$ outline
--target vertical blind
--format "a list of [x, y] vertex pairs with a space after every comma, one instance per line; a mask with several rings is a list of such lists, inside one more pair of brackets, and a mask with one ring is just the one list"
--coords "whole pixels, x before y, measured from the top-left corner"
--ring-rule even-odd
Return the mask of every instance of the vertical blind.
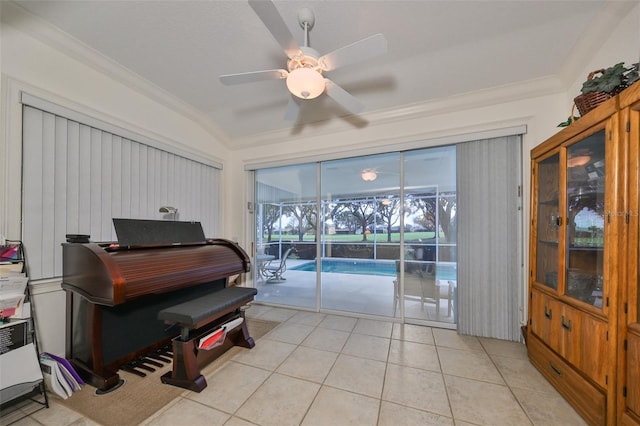
[[457, 148], [458, 232], [458, 333], [518, 341], [520, 337], [519, 309], [521, 302], [522, 281], [521, 266], [521, 201], [520, 197], [521, 167], [521, 136], [510, 136], [459, 144]]
[[92, 241], [113, 241], [117, 240], [111, 218], [161, 219], [160, 206], [172, 206], [179, 210], [179, 220], [201, 221], [206, 236], [214, 236], [218, 230], [220, 169], [95, 127], [26, 105], [23, 105], [23, 241], [28, 257], [31, 279], [51, 278], [62, 275], [62, 256], [61, 243], [66, 241], [66, 234], [88, 234]]

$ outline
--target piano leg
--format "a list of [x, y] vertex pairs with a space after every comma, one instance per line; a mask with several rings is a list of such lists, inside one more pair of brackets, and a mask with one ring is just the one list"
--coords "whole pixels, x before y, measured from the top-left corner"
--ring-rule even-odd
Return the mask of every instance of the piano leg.
[[108, 391], [121, 384], [120, 381], [120, 377], [117, 372], [103, 368], [97, 371], [89, 367], [81, 361], [72, 358], [70, 361], [84, 381], [102, 391]]

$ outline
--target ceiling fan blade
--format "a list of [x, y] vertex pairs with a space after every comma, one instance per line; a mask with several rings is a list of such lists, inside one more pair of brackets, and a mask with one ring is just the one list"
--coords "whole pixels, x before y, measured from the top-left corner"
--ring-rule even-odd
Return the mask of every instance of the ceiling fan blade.
[[326, 93], [330, 97], [344, 108], [353, 114], [357, 114], [361, 112], [364, 108], [364, 106], [361, 102], [346, 91], [328, 79], [325, 79], [326, 85]]
[[222, 83], [226, 85], [231, 85], [248, 83], [269, 80], [287, 79], [288, 74], [287, 70], [282, 69], [276, 70], [267, 70], [234, 74], [222, 75], [219, 78]]
[[288, 121], [296, 121], [299, 115], [300, 111], [300, 104], [301, 100], [295, 96], [291, 95], [285, 112], [284, 119]]
[[325, 71], [330, 71], [343, 66], [363, 61], [372, 57], [387, 53], [387, 41], [383, 34], [377, 34], [355, 42], [333, 51], [319, 58], [319, 62]]
[[249, 4], [276, 40], [284, 50], [289, 59], [301, 54], [301, 50], [298, 44], [286, 25], [273, 2], [269, 0], [249, 0]]

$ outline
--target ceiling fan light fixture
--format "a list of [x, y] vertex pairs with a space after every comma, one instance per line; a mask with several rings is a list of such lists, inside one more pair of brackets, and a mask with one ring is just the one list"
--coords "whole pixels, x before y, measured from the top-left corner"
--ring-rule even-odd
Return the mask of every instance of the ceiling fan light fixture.
[[302, 99], [313, 99], [318, 97], [324, 92], [326, 84], [324, 79], [319, 72], [311, 68], [297, 68], [290, 72], [287, 78], [286, 83], [289, 90], [292, 94]]
[[374, 181], [377, 177], [377, 173], [375, 170], [371, 169], [366, 169], [361, 172], [361, 178], [365, 181], [369, 182]]
[[568, 159], [568, 167], [571, 167], [569, 168], [575, 167], [582, 166], [588, 163], [591, 159], [592, 158], [588, 155], [579, 155]]

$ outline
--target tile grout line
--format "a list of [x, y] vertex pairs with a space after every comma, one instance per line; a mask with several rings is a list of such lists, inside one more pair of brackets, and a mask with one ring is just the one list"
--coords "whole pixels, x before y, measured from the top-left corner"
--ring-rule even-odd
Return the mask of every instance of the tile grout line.
[[452, 420], [455, 426], [456, 420], [453, 412], [453, 408], [451, 402], [449, 391], [445, 377], [440, 356], [439, 346], [437, 344], [436, 338], [433, 332], [433, 328], [430, 326], [431, 335], [433, 339], [437, 357], [440, 369], [440, 372], [442, 377], [443, 385]]
[[496, 363], [494, 359], [488, 351], [482, 339], [478, 338], [478, 340], [483, 349], [489, 358], [492, 364], [495, 368], [509, 390], [510, 393], [513, 397], [529, 421], [530, 421], [531, 425], [535, 424], [531, 418], [528, 412], [522, 404], [522, 402], [518, 399], [511, 386]]

